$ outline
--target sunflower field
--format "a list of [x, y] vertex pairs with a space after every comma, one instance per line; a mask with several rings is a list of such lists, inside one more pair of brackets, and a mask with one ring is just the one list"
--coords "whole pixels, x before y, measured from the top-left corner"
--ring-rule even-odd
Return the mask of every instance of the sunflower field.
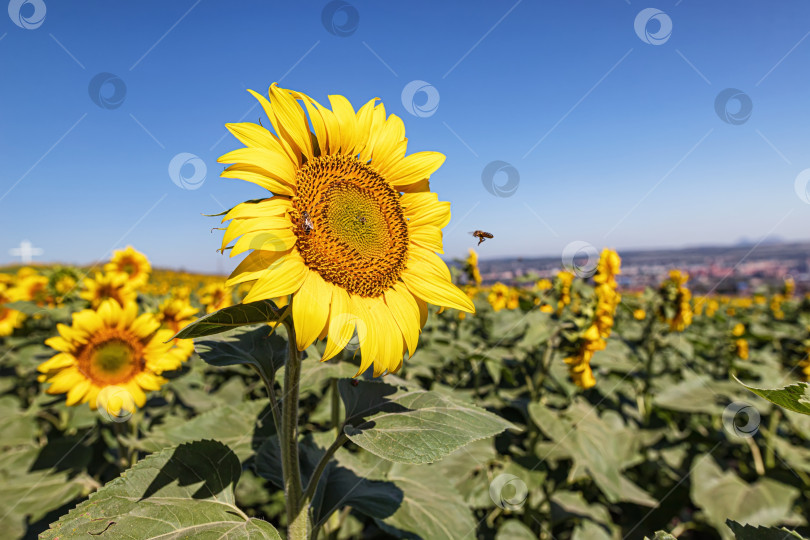
[[[454, 268], [454, 280], [473, 302], [476, 313], [430, 307], [417, 349], [397, 373], [375, 378], [362, 359], [360, 332], [355, 332], [344, 349], [323, 363], [324, 341], [306, 346], [300, 366], [298, 451], [302, 482], [308, 496], [310, 538], [556, 538], [800, 538], [807, 533], [807, 510], [810, 506], [810, 420], [804, 387], [795, 384], [779, 395], [759, 392], [782, 407], [749, 391], [739, 381], [758, 387], [783, 387], [810, 374], [810, 299], [794, 296], [791, 282], [781, 291], [758, 291], [750, 297], [690, 297], [688, 276], [674, 269], [658, 288], [635, 293], [617, 291], [615, 277], [621, 271], [619, 255], [605, 249], [593, 276], [583, 277], [577, 268], [523, 286], [481, 285], [475, 255]], [[283, 393], [290, 350], [284, 299], [243, 303], [247, 287], [224, 288], [224, 278], [152, 270], [142, 253], [127, 247], [101, 268], [43, 267], [8, 268], [0, 274], [0, 363], [1, 496], [3, 538], [277, 538], [289, 525], [281, 447], [268, 387]], [[199, 338], [171, 340], [179, 331]]]

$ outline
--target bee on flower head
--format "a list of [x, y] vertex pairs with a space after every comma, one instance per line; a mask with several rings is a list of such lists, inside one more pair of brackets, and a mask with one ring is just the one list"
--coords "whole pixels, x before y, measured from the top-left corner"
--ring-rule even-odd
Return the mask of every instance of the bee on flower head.
[[471, 234], [475, 237], [479, 239], [479, 241], [477, 245], [479, 245], [487, 239], [492, 239], [494, 236], [490, 233], [480, 230], [476, 230], [469, 233]]
[[305, 233], [308, 234], [313, 230], [314, 230], [314, 226], [310, 214], [306, 211], [302, 211], [299, 226], [304, 229]]

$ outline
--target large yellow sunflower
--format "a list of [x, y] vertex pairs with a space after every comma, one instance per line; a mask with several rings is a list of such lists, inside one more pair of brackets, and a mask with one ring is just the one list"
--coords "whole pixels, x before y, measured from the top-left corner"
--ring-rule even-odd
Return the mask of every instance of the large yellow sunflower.
[[128, 246], [124, 249], [115, 251], [110, 261], [104, 267], [105, 272], [122, 272], [128, 276], [131, 286], [136, 289], [144, 285], [148, 282], [151, 270], [151, 266], [145, 255], [137, 251], [132, 246]]
[[261, 104], [275, 133], [251, 122], [226, 125], [233, 135], [247, 146], [223, 155], [218, 161], [231, 164], [221, 175], [253, 182], [274, 195], [266, 199], [242, 203], [228, 212], [222, 221], [230, 221], [223, 239], [223, 250], [232, 242], [231, 256], [253, 250], [228, 278], [227, 285], [250, 282], [252, 287], [244, 303], [292, 294], [292, 313], [298, 349], [303, 350], [317, 339], [329, 336], [323, 360], [327, 360], [344, 348], [356, 330], [361, 344], [361, 373], [373, 364], [375, 376], [400, 369], [405, 351], [412, 356], [427, 315], [427, 303], [475, 312], [471, 300], [451, 283], [449, 269], [436, 253], [443, 253], [441, 229], [450, 221], [450, 204], [429, 191], [428, 179], [443, 163], [445, 156], [437, 152], [419, 152], [406, 156], [407, 139], [402, 119], [386, 113], [375, 97], [356, 112], [346, 98], [338, 95], [329, 96], [331, 111], [303, 93], [278, 88], [274, 83], [269, 90], [269, 99], [251, 91]]
[[92, 409], [96, 409], [99, 393], [109, 386], [124, 389], [132, 400], [120, 400], [107, 406], [110, 413], [117, 414], [121, 407], [127, 408], [129, 402], [140, 407], [144, 405], [146, 398], [144, 391], [158, 390], [165, 381], [159, 374], [179, 368], [182, 361], [173, 351], [173, 343], [164, 343], [172, 337], [172, 331], [159, 329], [160, 323], [152, 313], [138, 314], [137, 303], [129, 303], [122, 307], [115, 300], [105, 300], [97, 310], [88, 309], [73, 314], [71, 326], [60, 324], [56, 327], [60, 335], [46, 339], [45, 344], [60, 352], [38, 367], [40, 373], [39, 381], [51, 383], [46, 393], [53, 394], [67, 393], [66, 405], [88, 402]]

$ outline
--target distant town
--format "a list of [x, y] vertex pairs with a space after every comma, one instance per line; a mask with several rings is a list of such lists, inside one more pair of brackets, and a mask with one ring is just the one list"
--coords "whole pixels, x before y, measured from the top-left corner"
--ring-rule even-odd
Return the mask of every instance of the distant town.
[[[679, 249], [641, 250], [619, 251], [622, 261], [622, 272], [619, 278], [620, 288], [627, 290], [641, 290], [648, 286], [657, 286], [666, 276], [670, 269], [676, 268], [686, 271], [690, 276], [689, 287], [697, 294], [746, 294], [762, 288], [780, 289], [786, 278], [792, 277], [796, 284], [797, 292], [810, 292], [810, 242], [791, 243], [781, 242], [764, 242], [760, 244], [743, 243], [732, 246], [698, 247]], [[479, 268], [484, 284], [499, 282], [514, 285], [528, 284], [540, 278], [552, 278], [563, 266], [562, 257], [526, 257], [479, 260]], [[587, 256], [583, 254], [574, 261], [577, 265], [587, 265]]]

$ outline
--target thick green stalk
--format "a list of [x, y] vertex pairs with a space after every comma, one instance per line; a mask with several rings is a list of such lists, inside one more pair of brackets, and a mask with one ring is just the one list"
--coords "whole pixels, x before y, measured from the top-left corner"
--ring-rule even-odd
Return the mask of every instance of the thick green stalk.
[[288, 332], [289, 353], [286, 365], [282, 401], [281, 430], [279, 434], [288, 525], [287, 538], [291, 540], [308, 540], [308, 509], [303, 502], [303, 494], [300, 470], [298, 448], [298, 422], [299, 388], [301, 369], [301, 357], [296, 345], [295, 331], [291, 321], [284, 321]]

